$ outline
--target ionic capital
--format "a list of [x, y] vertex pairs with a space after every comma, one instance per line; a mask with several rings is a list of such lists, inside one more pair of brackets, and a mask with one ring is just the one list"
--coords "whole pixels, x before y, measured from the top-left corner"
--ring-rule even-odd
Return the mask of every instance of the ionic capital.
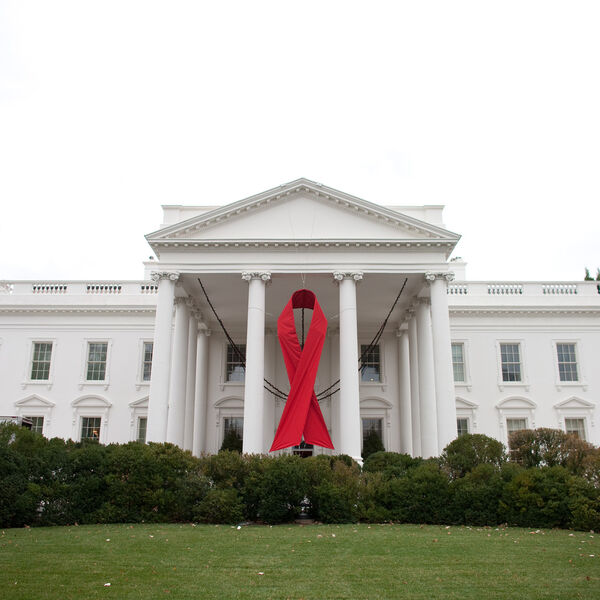
[[363, 277], [363, 272], [358, 271], [346, 272], [339, 271], [335, 271], [333, 274], [334, 280], [338, 281], [342, 281], [344, 279], [352, 279], [356, 282], [362, 281]]
[[429, 284], [433, 283], [437, 279], [445, 279], [447, 283], [452, 282], [455, 278], [455, 273], [450, 271], [446, 272], [433, 272], [427, 271], [424, 276], [427, 283]]
[[150, 277], [155, 283], [159, 283], [163, 279], [172, 281], [177, 282], [180, 276], [180, 272], [174, 271], [152, 271]]
[[241, 276], [243, 280], [249, 282], [254, 279], [259, 279], [266, 283], [271, 280], [271, 273], [266, 271], [257, 271], [255, 272], [243, 272]]

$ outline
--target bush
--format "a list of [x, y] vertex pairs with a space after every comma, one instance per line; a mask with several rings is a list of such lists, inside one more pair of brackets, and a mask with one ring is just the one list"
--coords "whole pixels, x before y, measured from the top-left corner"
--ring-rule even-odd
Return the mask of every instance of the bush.
[[407, 472], [415, 468], [425, 461], [419, 457], [414, 458], [407, 454], [403, 454], [384, 451], [371, 454], [365, 461], [363, 467], [363, 472], [381, 472], [386, 478], [393, 477], [400, 477], [405, 476]]
[[575, 475], [583, 471], [583, 464], [587, 455], [593, 452], [594, 447], [576, 436], [557, 429], [545, 428], [540, 428], [533, 430], [522, 430], [514, 432], [509, 436], [510, 459], [526, 468], [539, 467], [563, 466]]
[[448, 518], [452, 523], [481, 526], [486, 525], [495, 525], [502, 521], [499, 515], [499, 507], [505, 483], [498, 468], [490, 464], [483, 463], [477, 466], [463, 477], [456, 479], [450, 483], [450, 501]]
[[511, 525], [526, 527], [567, 527], [571, 519], [569, 507], [569, 494], [572, 484], [572, 476], [564, 467], [558, 466], [551, 467], [532, 468], [519, 472], [514, 479], [506, 484], [500, 504], [499, 513], [500, 519]]
[[270, 524], [282, 523], [295, 519], [301, 510], [301, 504], [309, 490], [307, 473], [304, 464], [304, 460], [297, 456], [282, 456], [277, 458], [269, 458], [263, 459], [264, 470], [258, 482], [258, 516], [260, 520]]
[[464, 476], [480, 464], [489, 464], [499, 467], [506, 461], [505, 447], [502, 443], [495, 439], [482, 434], [465, 434], [452, 441], [444, 450], [440, 458], [442, 466], [446, 469], [452, 478], [459, 478]]
[[249, 473], [249, 462], [248, 457], [241, 455], [237, 452], [229, 450], [224, 450], [215, 455], [204, 456], [201, 460], [201, 472], [212, 481], [215, 486], [223, 488], [234, 487], [239, 490], [244, 486], [245, 480]]
[[241, 454], [243, 445], [242, 439], [235, 430], [230, 430], [224, 437], [220, 450], [220, 451], [233, 451]]
[[216, 488], [208, 491], [206, 495], [198, 504], [193, 511], [194, 520], [205, 523], [235, 524], [243, 520], [244, 514], [244, 505], [237, 490], [233, 489], [220, 489]]
[[363, 459], [367, 459], [371, 455], [376, 452], [385, 451], [385, 448], [382, 442], [381, 438], [379, 434], [375, 429], [371, 429], [367, 434], [364, 440], [363, 446], [362, 457]]

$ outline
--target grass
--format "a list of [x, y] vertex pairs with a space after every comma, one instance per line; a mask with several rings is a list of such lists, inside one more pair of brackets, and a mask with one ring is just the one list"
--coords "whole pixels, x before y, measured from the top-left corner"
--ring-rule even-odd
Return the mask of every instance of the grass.
[[14, 600], [115, 598], [119, 600], [164, 598], [191, 599], [292, 599], [296, 600], [430, 598], [516, 598], [523, 599], [600, 598], [600, 538], [594, 534], [556, 530], [538, 531], [513, 528], [478, 528], [400, 525], [366, 525], [250, 526], [239, 529], [226, 526], [184, 525], [117, 525], [3, 530], [0, 535], [0, 596]]

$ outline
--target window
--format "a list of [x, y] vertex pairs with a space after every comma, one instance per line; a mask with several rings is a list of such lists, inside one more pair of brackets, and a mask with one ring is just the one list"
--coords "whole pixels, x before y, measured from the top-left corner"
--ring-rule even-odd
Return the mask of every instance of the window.
[[44, 416], [26, 416], [25, 418], [29, 419], [32, 423], [31, 431], [41, 434], [43, 433]]
[[147, 421], [147, 417], [138, 417], [137, 423], [136, 441], [143, 443], [147, 442], [146, 441]]
[[367, 353], [368, 345], [361, 345], [361, 355], [362, 359], [361, 372], [361, 382], [381, 382], [381, 371], [380, 350], [379, 345], [374, 345]]
[[527, 418], [506, 418], [507, 433], [509, 437], [511, 433], [525, 429], [527, 429]]
[[151, 379], [152, 360], [153, 354], [153, 342], [144, 342], [143, 347], [143, 353], [142, 376], [142, 381], [150, 381]]
[[86, 381], [104, 381], [106, 377], [106, 367], [108, 347], [108, 342], [88, 342], [88, 354], [86, 374]]
[[365, 442], [370, 435], [376, 434], [381, 442], [383, 438], [382, 435], [382, 427], [383, 419], [379, 418], [362, 418], [362, 423], [363, 429], [362, 433], [363, 445], [364, 447]]
[[454, 382], [465, 382], [465, 368], [464, 347], [464, 343], [451, 343], [452, 355], [452, 359], [454, 378]]
[[[229, 344], [227, 348], [226, 373], [226, 382], [244, 382], [245, 378], [245, 372], [244, 361], [238, 352], [235, 350], [233, 345]], [[237, 347], [244, 358], [245, 357], [246, 349], [246, 344], [238, 344]]]
[[579, 380], [576, 353], [575, 343], [556, 343], [559, 373], [559, 378], [561, 382], [574, 382]]
[[92, 440], [99, 441], [100, 437], [101, 417], [82, 417], [81, 422], [81, 433], [80, 440]]
[[468, 418], [457, 418], [457, 436], [461, 436], [469, 433], [469, 426], [468, 428], [469, 423]]
[[243, 439], [243, 417], [224, 417], [224, 437], [235, 433], [239, 439]]
[[518, 343], [501, 343], [500, 346], [501, 356], [502, 378], [503, 382], [518, 382], [522, 381], [520, 350], [520, 347]]
[[33, 349], [33, 354], [31, 372], [31, 380], [49, 380], [50, 369], [52, 349], [52, 342], [34, 342]]
[[584, 441], [586, 439], [585, 432], [585, 418], [565, 418], [565, 429], [566, 433], [575, 435]]

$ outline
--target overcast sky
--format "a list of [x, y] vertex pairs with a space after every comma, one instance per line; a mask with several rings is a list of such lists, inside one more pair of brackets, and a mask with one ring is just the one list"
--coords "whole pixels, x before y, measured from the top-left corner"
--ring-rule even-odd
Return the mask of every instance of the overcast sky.
[[380, 204], [445, 204], [445, 226], [463, 236], [456, 252], [468, 262], [468, 279], [539, 280], [581, 280], [586, 265], [594, 272], [600, 262], [600, 1], [348, 1], [119, 1], [0, 0], [0, 279], [139, 279], [151, 250], [143, 237], [161, 224], [161, 204], [225, 204], [302, 176]]

